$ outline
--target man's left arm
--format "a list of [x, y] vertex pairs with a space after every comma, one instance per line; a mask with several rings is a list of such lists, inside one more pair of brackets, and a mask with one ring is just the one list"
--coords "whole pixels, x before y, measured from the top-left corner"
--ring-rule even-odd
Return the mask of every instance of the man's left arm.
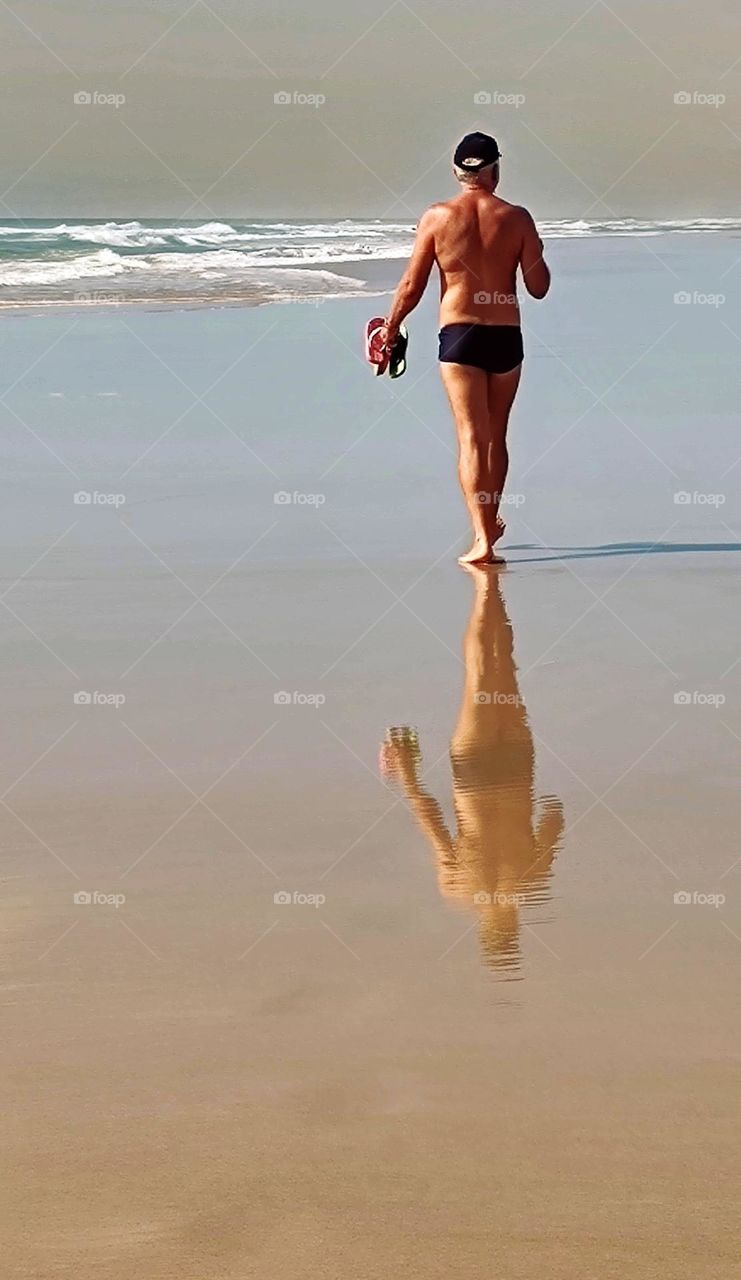
[[426, 211], [419, 222], [413, 250], [405, 272], [395, 293], [391, 309], [386, 320], [384, 339], [387, 345], [392, 346], [398, 335], [399, 327], [408, 314], [415, 308], [423, 296], [435, 258], [435, 242], [434, 235], [435, 211], [431, 209]]

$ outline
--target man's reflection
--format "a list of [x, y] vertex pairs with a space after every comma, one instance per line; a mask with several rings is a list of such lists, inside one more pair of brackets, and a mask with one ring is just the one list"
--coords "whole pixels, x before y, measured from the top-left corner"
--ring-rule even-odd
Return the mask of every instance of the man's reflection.
[[441, 807], [420, 780], [421, 754], [416, 733], [407, 727], [388, 730], [381, 752], [382, 771], [398, 781], [436, 856], [441, 893], [472, 908], [479, 914], [481, 946], [485, 962], [495, 969], [518, 970], [520, 965], [520, 908], [527, 903], [547, 902], [552, 863], [563, 828], [563, 808], [555, 796], [536, 800], [534, 788], [535, 754], [527, 713], [519, 691], [513, 655], [512, 630], [501, 593], [500, 571], [470, 568], [476, 593], [464, 641], [465, 681], [459, 717], [451, 740], [450, 755], [457, 835], [450, 835]]

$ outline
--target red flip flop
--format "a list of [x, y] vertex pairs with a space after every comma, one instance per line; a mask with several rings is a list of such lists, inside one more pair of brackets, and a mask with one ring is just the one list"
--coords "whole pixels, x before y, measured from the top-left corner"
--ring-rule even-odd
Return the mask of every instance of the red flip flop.
[[367, 323], [365, 337], [365, 357], [368, 362], [375, 367], [376, 376], [382, 375], [387, 369], [391, 353], [386, 347], [381, 335], [386, 322], [384, 317], [374, 317]]

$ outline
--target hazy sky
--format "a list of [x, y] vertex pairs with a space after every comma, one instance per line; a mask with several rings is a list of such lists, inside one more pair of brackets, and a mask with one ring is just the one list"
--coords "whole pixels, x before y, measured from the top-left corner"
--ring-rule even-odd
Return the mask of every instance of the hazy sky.
[[[531, 205], [537, 216], [738, 214], [741, 165], [741, 12], [737, 0], [628, 0], [497, 0], [402, 0], [373, 7], [346, 0], [195, 0], [54, 0], [0, 2], [0, 87], [4, 126], [0, 144], [2, 216], [144, 216], [189, 217], [370, 215], [412, 220], [427, 203], [452, 193], [448, 156], [460, 134], [477, 127], [497, 134], [504, 155], [501, 194]], [[74, 94], [124, 95], [125, 103], [75, 103]], [[324, 103], [273, 101], [279, 93], [326, 98]], [[475, 102], [476, 93], [490, 94], [492, 102]]]

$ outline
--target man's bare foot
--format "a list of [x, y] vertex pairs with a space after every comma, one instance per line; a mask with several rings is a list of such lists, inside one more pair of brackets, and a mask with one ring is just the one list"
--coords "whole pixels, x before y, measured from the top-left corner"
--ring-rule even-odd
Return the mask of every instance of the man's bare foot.
[[493, 554], [492, 546], [501, 539], [506, 529], [506, 523], [498, 516], [491, 546], [483, 535], [478, 536], [469, 552], [457, 559], [461, 565], [494, 564], [503, 564], [503, 560]]
[[459, 557], [458, 561], [462, 566], [491, 563], [492, 557], [492, 551], [490, 545], [485, 537], [481, 536], [476, 538], [472, 547], [466, 554]]

